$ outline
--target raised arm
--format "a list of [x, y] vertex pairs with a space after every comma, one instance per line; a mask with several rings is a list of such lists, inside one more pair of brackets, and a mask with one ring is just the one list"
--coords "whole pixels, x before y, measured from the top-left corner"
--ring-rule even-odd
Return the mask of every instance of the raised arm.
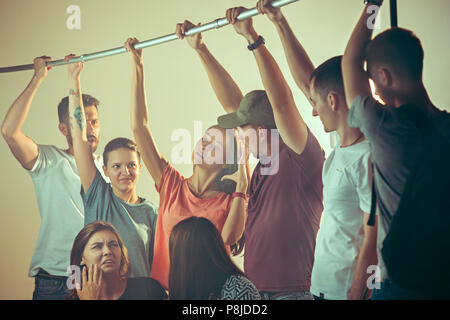
[[[86, 129], [86, 120], [82, 98], [80, 75], [82, 68], [83, 70], [84, 63], [80, 62], [78, 63], [73, 63], [68, 65], [69, 91], [69, 118], [70, 130], [73, 142], [74, 154], [81, 182], [84, 192], [87, 192], [95, 177], [97, 171], [94, 160], [92, 150], [87, 138]], [[75, 56], [76, 55], [71, 55], [65, 56], [65, 61]]]
[[272, 21], [275, 26], [281, 41], [283, 47], [290, 71], [297, 85], [310, 102], [310, 90], [309, 86], [310, 82], [310, 78], [315, 68], [307, 53], [295, 35], [283, 14], [280, 8], [274, 8], [270, 6], [270, 0], [259, 0], [256, 6], [259, 12], [268, 17], [270, 21]]
[[129, 52], [131, 52], [132, 76], [131, 102], [130, 107], [131, 117], [131, 127], [139, 150], [145, 165], [158, 188], [159, 186], [163, 171], [167, 164], [167, 162], [161, 157], [153, 138], [149, 126], [144, 80], [144, 71], [142, 55], [142, 49], [138, 50], [134, 50], [134, 44], [139, 41], [135, 38], [129, 38], [124, 45]]
[[[236, 112], [243, 97], [243, 94], [231, 76], [215, 58], [202, 40], [201, 33], [186, 37], [189, 46], [196, 51], [208, 76], [209, 81], [216, 96], [226, 112], [229, 113]], [[185, 37], [185, 32], [194, 27], [194, 24], [187, 20], [182, 23], [176, 25], [176, 33], [181, 40]]]
[[[245, 203], [245, 199], [237, 196], [232, 199], [230, 210], [222, 230], [221, 236], [226, 245], [232, 245], [238, 242], [241, 238], [244, 231], [247, 215]], [[235, 193], [239, 193], [243, 195], [247, 193], [248, 184], [249, 182], [247, 166], [249, 154], [248, 148], [242, 140], [237, 140], [238, 146], [237, 155], [238, 161], [238, 170], [233, 174], [222, 177], [222, 180], [231, 180], [236, 182], [236, 186]]]
[[[273, 110], [275, 121], [280, 134], [287, 146], [299, 154], [303, 153], [307, 140], [307, 127], [297, 108], [291, 91], [279, 67], [273, 57], [263, 43], [253, 51], [263, 83]], [[256, 42], [259, 37], [253, 27], [251, 18], [241, 21], [237, 21], [236, 18], [241, 12], [248, 9], [239, 6], [238, 8], [232, 8], [227, 10], [226, 15], [227, 19], [232, 23], [237, 33], [241, 35], [251, 44]]]
[[354, 101], [361, 94], [371, 95], [368, 73], [364, 70], [365, 54], [365, 49], [371, 39], [373, 32], [373, 27], [370, 23], [379, 11], [379, 7], [372, 4], [367, 4], [364, 9], [360, 18], [355, 27], [347, 45], [342, 61], [342, 67], [343, 79], [347, 103], [348, 107], [351, 108]]
[[2, 135], [14, 156], [25, 169], [30, 170], [33, 168], [38, 156], [38, 147], [36, 143], [22, 132], [22, 127], [29, 112], [32, 101], [39, 87], [47, 75], [48, 68], [46, 66], [46, 61], [51, 61], [50, 57], [43, 56], [34, 59], [34, 74], [29, 84], [11, 106], [4, 119], [1, 129]]

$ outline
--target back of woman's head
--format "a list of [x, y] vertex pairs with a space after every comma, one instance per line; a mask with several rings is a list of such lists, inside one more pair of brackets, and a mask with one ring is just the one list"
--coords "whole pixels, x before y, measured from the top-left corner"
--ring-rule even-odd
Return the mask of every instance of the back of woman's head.
[[217, 295], [228, 277], [233, 274], [243, 274], [231, 260], [226, 250], [221, 236], [215, 226], [208, 220], [204, 218], [190, 217], [177, 224], [172, 230], [169, 241], [170, 257], [169, 288], [169, 299], [174, 300], [192, 299], [196, 300], [200, 299], [204, 300], [209, 298], [213, 295]]

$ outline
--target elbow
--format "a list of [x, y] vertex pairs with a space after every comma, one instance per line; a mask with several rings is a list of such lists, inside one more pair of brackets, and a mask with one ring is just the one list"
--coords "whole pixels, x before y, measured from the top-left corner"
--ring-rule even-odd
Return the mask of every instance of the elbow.
[[230, 246], [237, 243], [238, 242], [242, 235], [241, 233], [240, 235], [236, 232], [232, 233], [225, 233], [227, 234], [222, 233], [222, 237], [224, 244]]
[[8, 142], [9, 141], [13, 138], [14, 134], [14, 130], [13, 130], [10, 128], [4, 123], [3, 122], [1, 129], [1, 133], [4, 140]]

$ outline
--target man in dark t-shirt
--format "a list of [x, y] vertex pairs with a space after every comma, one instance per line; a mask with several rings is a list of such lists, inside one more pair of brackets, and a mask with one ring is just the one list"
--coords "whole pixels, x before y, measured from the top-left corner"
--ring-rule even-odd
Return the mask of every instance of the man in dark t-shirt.
[[[254, 90], [243, 96], [241, 91], [232, 78], [214, 57], [203, 42], [200, 34], [187, 37], [188, 44], [197, 52], [216, 95], [227, 114], [218, 118], [218, 124], [225, 129], [237, 128], [241, 136], [247, 143], [250, 153], [260, 161], [253, 172], [249, 188], [248, 215], [245, 228], [244, 270], [247, 276], [260, 292], [262, 299], [282, 299], [313, 300], [310, 290], [311, 273], [314, 259], [315, 242], [323, 209], [322, 184], [321, 176], [325, 155], [313, 133], [309, 129], [298, 111], [290, 89], [277, 64], [252, 26], [251, 18], [234, 24], [237, 31], [247, 39], [254, 54], [258, 65], [265, 90]], [[192, 27], [192, 23], [187, 21], [176, 26], [180, 38]], [[244, 8], [236, 8], [227, 10], [227, 17], [234, 20]], [[242, 50], [247, 50], [244, 45]]]
[[[399, 28], [393, 28], [380, 34], [371, 41], [373, 30], [369, 22], [373, 16], [373, 5], [380, 1], [371, 0], [365, 7], [348, 43], [342, 62], [342, 67], [347, 104], [352, 107], [347, 119], [351, 127], [359, 127], [371, 144], [374, 169], [374, 178], [377, 196], [377, 205], [381, 218], [378, 227], [377, 247], [379, 274], [382, 281], [372, 295], [373, 299], [423, 299], [427, 297], [427, 292], [415, 292], [401, 288], [391, 281], [388, 277], [381, 254], [381, 246], [389, 229], [392, 218], [398, 208], [403, 191], [425, 140], [414, 122], [415, 114], [422, 114], [426, 121], [431, 122], [444, 138], [450, 141], [450, 114], [435, 107], [429, 98], [423, 83], [423, 61], [424, 53], [420, 41], [411, 31]], [[372, 97], [369, 78], [373, 80], [379, 101]], [[367, 62], [367, 72], [363, 67]]]

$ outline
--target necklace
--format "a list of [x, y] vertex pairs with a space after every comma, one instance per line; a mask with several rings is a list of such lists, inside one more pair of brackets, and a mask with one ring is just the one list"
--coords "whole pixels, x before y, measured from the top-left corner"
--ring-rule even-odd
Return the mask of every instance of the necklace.
[[353, 145], [361, 139], [364, 135], [362, 132], [359, 137], [350, 144], [344, 147], [352, 146]]

